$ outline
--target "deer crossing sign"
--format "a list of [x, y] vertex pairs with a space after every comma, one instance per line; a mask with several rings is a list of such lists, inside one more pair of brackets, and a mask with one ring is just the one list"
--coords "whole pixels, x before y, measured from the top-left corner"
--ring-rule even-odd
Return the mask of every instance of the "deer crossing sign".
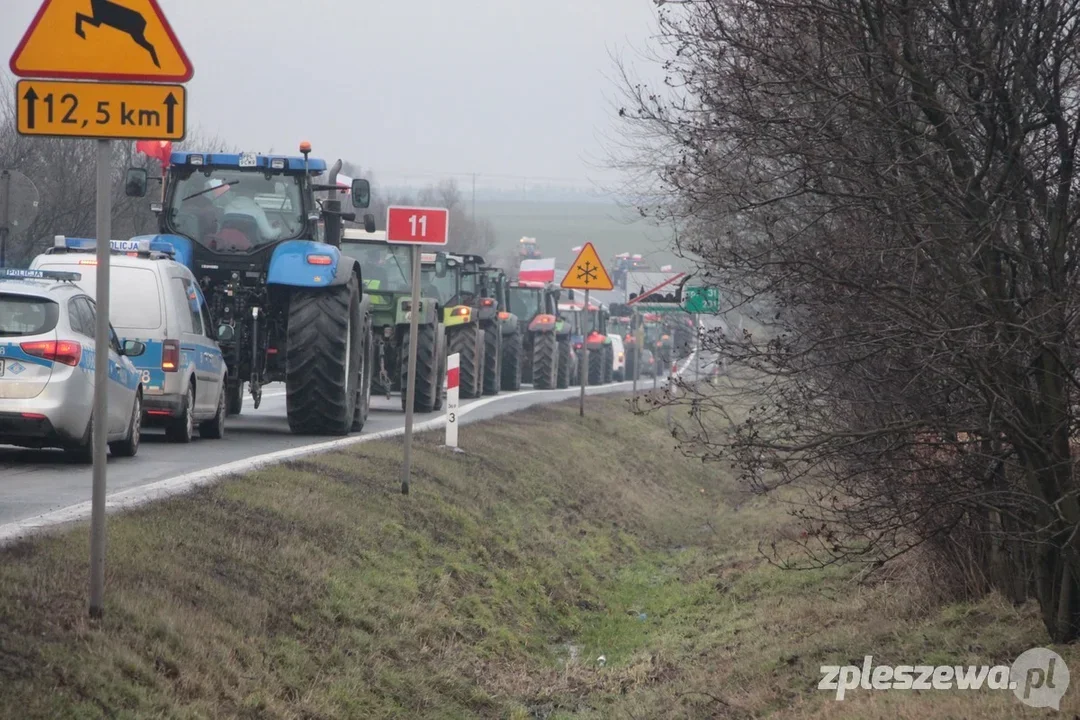
[[11, 58], [9, 67], [16, 76], [51, 79], [171, 83], [187, 83], [193, 76], [193, 67], [155, 0], [45, 0]]

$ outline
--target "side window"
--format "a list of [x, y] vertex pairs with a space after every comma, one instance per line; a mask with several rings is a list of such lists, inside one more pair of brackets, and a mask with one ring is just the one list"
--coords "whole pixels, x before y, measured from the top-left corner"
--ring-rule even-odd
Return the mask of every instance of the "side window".
[[93, 300], [88, 297], [83, 297], [76, 299], [81, 306], [81, 313], [88, 328], [90, 337], [94, 337], [96, 333], [96, 307]]
[[190, 333], [194, 333], [194, 327], [189, 303], [185, 286], [185, 280], [182, 278], [175, 277], [170, 279], [170, 291], [173, 297], [173, 302], [175, 306], [175, 313], [179, 323], [181, 332]]
[[208, 307], [200, 292], [199, 297], [199, 301], [204, 330], [204, 334], [209, 338], [216, 339], [216, 328], [210, 315]]
[[204, 335], [204, 325], [202, 321], [200, 295], [198, 294], [194, 285], [189, 279], [183, 279], [186, 302], [186, 306], [190, 315], [194, 334], [199, 335]]
[[94, 337], [94, 330], [93, 325], [87, 322], [87, 314], [83, 307], [84, 303], [83, 298], [80, 297], [69, 300], [68, 305], [68, 315], [69, 323], [73, 331], [88, 338]]

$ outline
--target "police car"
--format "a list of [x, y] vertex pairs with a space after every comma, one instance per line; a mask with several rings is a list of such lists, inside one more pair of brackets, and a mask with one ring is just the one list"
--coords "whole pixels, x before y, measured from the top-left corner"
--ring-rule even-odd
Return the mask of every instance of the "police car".
[[[223, 438], [227, 413], [225, 387], [226, 365], [216, 339], [216, 329], [199, 286], [188, 267], [175, 259], [175, 246], [152, 235], [126, 240], [110, 240], [110, 320], [123, 340], [136, 340], [146, 345], [146, 351], [135, 363], [143, 386], [144, 424], [149, 427], [164, 427], [169, 441], [190, 443], [196, 430], [202, 438]], [[30, 268], [81, 273], [80, 287], [96, 298], [96, 240], [56, 236], [53, 247], [34, 259]]]
[[[36, 448], [63, 448], [80, 462], [92, 462], [92, 414], [95, 379], [95, 342], [96, 320], [94, 299], [76, 285], [80, 274], [8, 268], [0, 270], [0, 444]], [[142, 415], [142, 387], [140, 376], [130, 358], [142, 355], [146, 348], [141, 342], [129, 341], [122, 343], [110, 326], [112, 338], [108, 361], [108, 442], [112, 455], [130, 457], [138, 452]]]

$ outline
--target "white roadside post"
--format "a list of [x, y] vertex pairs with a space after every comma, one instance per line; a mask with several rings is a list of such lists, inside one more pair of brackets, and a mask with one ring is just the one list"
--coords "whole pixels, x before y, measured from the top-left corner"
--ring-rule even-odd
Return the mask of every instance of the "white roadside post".
[[448, 356], [447, 365], [446, 425], [446, 436], [445, 443], [448, 448], [458, 448], [458, 435], [457, 414], [459, 403], [459, 366], [460, 356], [457, 352]]
[[[420, 301], [421, 245], [446, 245], [448, 241], [448, 227], [449, 211], [443, 208], [408, 207], [392, 206], [387, 209], [386, 234], [387, 243], [412, 245], [412, 267], [409, 333], [409, 355], [407, 362], [405, 409], [405, 429], [404, 436], [401, 493], [405, 495], [409, 494], [411, 469], [411, 454], [418, 342], [418, 320], [422, 309]], [[436, 384], [436, 394], [442, 389]]]

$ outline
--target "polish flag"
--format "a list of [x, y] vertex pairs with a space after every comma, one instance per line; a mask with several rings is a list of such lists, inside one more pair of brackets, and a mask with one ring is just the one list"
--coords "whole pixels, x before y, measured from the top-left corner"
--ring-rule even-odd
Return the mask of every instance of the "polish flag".
[[533, 283], [542, 284], [554, 282], [555, 266], [555, 258], [534, 259], [528, 259], [521, 262], [519, 273], [519, 282], [524, 283]]
[[160, 141], [142, 140], [136, 142], [135, 147], [136, 151], [142, 153], [151, 158], [158, 159], [163, 168], [168, 167], [172, 151], [172, 143], [168, 141]]

